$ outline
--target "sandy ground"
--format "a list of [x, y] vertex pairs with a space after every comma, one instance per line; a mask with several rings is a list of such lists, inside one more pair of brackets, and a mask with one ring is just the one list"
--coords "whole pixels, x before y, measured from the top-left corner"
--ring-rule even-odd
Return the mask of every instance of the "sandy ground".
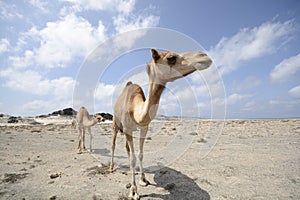
[[[300, 120], [287, 119], [281, 120], [234, 120], [218, 121], [187, 119], [157, 120], [152, 123], [146, 139], [144, 156], [146, 176], [152, 185], [145, 187], [138, 186], [138, 191], [142, 199], [168, 199], [172, 200], [183, 199], [300, 199]], [[124, 136], [118, 135], [116, 154], [116, 171], [112, 173], [107, 173], [110, 156], [111, 124], [107, 123], [94, 126], [92, 130], [94, 136], [92, 153], [87, 151], [82, 154], [77, 154], [77, 131], [71, 128], [69, 119], [59, 123], [47, 121], [47, 123], [27, 124], [35, 120], [30, 120], [20, 124], [8, 125], [0, 122], [0, 199], [126, 199], [128, 191], [125, 186], [130, 182], [131, 178], [124, 146]], [[87, 148], [90, 140], [87, 140]]]

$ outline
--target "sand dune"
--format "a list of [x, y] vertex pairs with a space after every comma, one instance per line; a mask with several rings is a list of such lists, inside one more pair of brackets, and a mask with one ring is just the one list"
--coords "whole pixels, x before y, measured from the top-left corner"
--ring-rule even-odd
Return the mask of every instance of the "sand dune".
[[[168, 119], [152, 121], [146, 140], [144, 158], [147, 177], [152, 184], [147, 187], [137, 187], [142, 199], [271, 199], [300, 199], [300, 120], [296, 119], [270, 120], [229, 120], [223, 121], [188, 119]], [[125, 143], [124, 136], [118, 135], [116, 153], [116, 162], [117, 170], [113, 173], [107, 173], [110, 157], [111, 123], [106, 123], [94, 126], [92, 130], [94, 136], [93, 153], [77, 154], [77, 131], [71, 128], [72, 118], [51, 118], [47, 119], [27, 119], [17, 124], [7, 124], [2, 120], [0, 124], [1, 143], [0, 148], [0, 199], [126, 199], [127, 192], [126, 185], [130, 180], [127, 155], [124, 148]]]

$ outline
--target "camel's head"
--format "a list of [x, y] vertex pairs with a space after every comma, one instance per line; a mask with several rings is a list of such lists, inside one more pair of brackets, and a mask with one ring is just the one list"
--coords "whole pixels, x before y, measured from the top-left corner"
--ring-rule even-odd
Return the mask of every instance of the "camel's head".
[[99, 114], [95, 114], [94, 117], [97, 121], [97, 123], [103, 122], [106, 120]]
[[212, 60], [205, 53], [201, 52], [192, 52], [178, 53], [166, 51], [160, 52], [155, 49], [151, 49], [152, 55], [152, 60], [150, 64], [147, 64], [147, 72], [151, 81], [157, 81], [163, 83], [170, 82], [188, 75], [192, 73], [197, 70], [203, 70], [207, 68], [212, 64]]

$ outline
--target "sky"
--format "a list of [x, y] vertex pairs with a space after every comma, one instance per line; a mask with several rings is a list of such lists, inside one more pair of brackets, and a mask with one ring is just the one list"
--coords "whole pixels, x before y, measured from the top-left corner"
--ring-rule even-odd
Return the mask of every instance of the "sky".
[[[161, 98], [158, 114], [173, 116], [190, 116], [208, 118], [281, 118], [300, 117], [300, 2], [296, 0], [252, 0], [247, 1], [229, 0], [224, 1], [206, 0], [175, 1], [167, 0], [162, 1], [112, 0], [59, 0], [55, 1], [31, 0], [0, 0], [0, 113], [19, 116], [32, 116], [51, 113], [56, 110], [71, 107], [77, 110], [82, 105], [87, 107], [91, 112], [112, 112], [115, 99], [125, 85], [126, 81], [130, 80], [141, 85], [147, 94], [147, 77], [144, 66], [151, 60], [150, 47], [133, 49], [137, 43], [150, 35], [146, 28], [183, 35], [199, 45], [213, 59], [213, 66], [200, 72], [194, 73], [183, 79], [168, 84]], [[101, 66], [109, 57], [99, 57], [99, 51], [105, 47], [111, 53], [115, 46], [106, 46], [111, 38], [118, 39], [117, 47], [124, 48], [109, 65]], [[79, 90], [78, 86], [83, 82], [91, 80], [90, 76], [96, 78], [91, 87], [87, 88], [84, 94], [92, 98], [93, 104], [74, 98]], [[155, 39], [167, 40], [174, 38], [162, 34]], [[90, 61], [97, 56], [95, 67], [89, 66]], [[181, 45], [188, 44], [174, 39], [171, 43]], [[124, 35], [131, 36], [122, 39]], [[191, 51], [195, 50], [191, 44]], [[85, 74], [86, 69], [89, 74]]]

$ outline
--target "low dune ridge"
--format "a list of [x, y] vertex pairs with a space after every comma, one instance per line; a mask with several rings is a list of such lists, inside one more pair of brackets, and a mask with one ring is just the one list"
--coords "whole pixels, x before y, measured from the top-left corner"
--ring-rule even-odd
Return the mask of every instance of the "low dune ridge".
[[[248, 120], [224, 120], [226, 121], [195, 119], [170, 119], [164, 118], [151, 122], [145, 144], [145, 154], [144, 158], [146, 175], [151, 184], [146, 187], [139, 187], [139, 193], [142, 199], [264, 199], [300, 199], [300, 119]], [[71, 127], [72, 117], [23, 118], [17, 123], [8, 123], [2, 116], [0, 123], [1, 142], [0, 149], [0, 199], [126, 199], [128, 190], [129, 176], [129, 166], [125, 150], [124, 136], [118, 134], [116, 153], [116, 171], [112, 173], [107, 172], [109, 164], [111, 151], [111, 122], [102, 123], [94, 126], [91, 130], [94, 136], [93, 153], [86, 151], [81, 154], [77, 154], [78, 132]], [[208, 146], [212, 139], [216, 140], [214, 145], [205, 156], [200, 150]], [[187, 145], [180, 153], [169, 144], [173, 142], [181, 146]], [[221, 131], [214, 137], [208, 133], [216, 127]], [[168, 155], [169, 151], [176, 154], [173, 159], [167, 160]]]

